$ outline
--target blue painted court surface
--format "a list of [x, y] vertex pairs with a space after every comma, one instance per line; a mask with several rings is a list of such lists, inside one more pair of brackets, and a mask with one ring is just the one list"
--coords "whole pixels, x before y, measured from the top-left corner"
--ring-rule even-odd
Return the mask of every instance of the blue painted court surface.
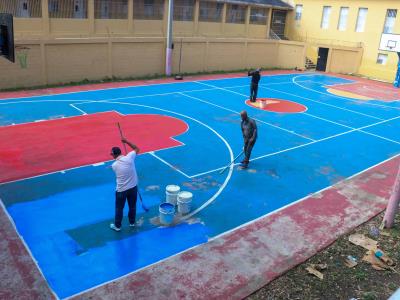
[[[352, 82], [338, 77], [305, 73], [268, 76], [262, 76], [258, 97], [283, 99], [299, 103], [307, 107], [305, 113], [274, 113], [247, 106], [250, 79], [246, 77], [161, 84], [4, 100], [0, 101], [0, 126], [112, 111], [124, 114], [160, 114], [178, 118], [188, 125], [189, 129], [185, 134], [175, 137], [183, 146], [143, 154], [138, 157], [136, 163], [140, 181], [139, 188], [149, 212], [144, 212], [139, 203], [137, 217], [139, 227], [130, 229], [125, 216], [122, 231], [117, 233], [108, 228], [113, 221], [115, 180], [109, 161], [99, 165], [91, 165], [1, 184], [0, 196], [19, 233], [23, 238], [51, 287], [60, 298], [67, 297], [140, 269], [199, 244], [250, 221], [274, 211], [375, 165], [400, 153], [400, 102], [364, 101], [328, 94], [326, 86]], [[173, 227], [161, 227], [157, 221], [159, 204], [165, 200], [165, 186], [174, 183], [193, 194], [193, 214], [185, 221]], [[249, 169], [239, 170], [237, 164], [220, 175], [220, 170], [241, 151], [243, 146], [239, 112], [244, 109], [256, 120], [259, 132]]]

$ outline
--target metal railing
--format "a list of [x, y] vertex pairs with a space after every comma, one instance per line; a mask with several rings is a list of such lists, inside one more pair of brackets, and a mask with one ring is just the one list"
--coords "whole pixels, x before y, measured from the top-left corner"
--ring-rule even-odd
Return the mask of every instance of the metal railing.
[[362, 48], [364, 44], [361, 42], [357, 42], [349, 41], [334, 39], [325, 39], [310, 37], [306, 35], [307, 36], [299, 36], [299, 35], [294, 37], [290, 40], [296, 41], [303, 42], [310, 44], [325, 45], [338, 46], [349, 47], [358, 48]]
[[281, 40], [281, 38], [272, 30], [270, 30], [269, 34], [269, 38], [272, 39], [277, 40]]

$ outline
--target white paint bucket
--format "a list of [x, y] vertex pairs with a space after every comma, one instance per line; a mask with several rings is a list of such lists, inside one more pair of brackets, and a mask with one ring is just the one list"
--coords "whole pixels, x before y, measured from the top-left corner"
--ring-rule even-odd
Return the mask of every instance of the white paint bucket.
[[165, 202], [159, 205], [159, 215], [160, 223], [164, 225], [169, 225], [173, 223], [174, 216], [175, 212], [175, 207], [173, 204]]
[[177, 202], [178, 208], [178, 212], [182, 214], [186, 214], [190, 212], [191, 208], [191, 204], [193, 196], [193, 194], [189, 192], [185, 191], [183, 191], [178, 194]]
[[265, 109], [267, 106], [267, 104], [266, 100], [259, 100], [259, 105], [261, 109]]
[[180, 191], [180, 187], [176, 185], [168, 185], [166, 188], [166, 202], [170, 203], [174, 205], [178, 204], [177, 203], [177, 198], [178, 194]]

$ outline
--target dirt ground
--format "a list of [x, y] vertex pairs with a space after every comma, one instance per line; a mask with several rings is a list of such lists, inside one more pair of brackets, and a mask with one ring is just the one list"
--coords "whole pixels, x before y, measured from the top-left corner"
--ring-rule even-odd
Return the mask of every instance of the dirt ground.
[[[379, 227], [383, 218], [383, 213], [361, 225], [348, 234], [341, 237], [328, 247], [303, 263], [297, 266], [246, 298], [247, 300], [304, 299], [322, 299], [326, 300], [341, 299], [348, 300], [352, 299], [373, 300], [388, 299], [400, 286], [400, 273], [395, 273], [400, 271], [400, 213], [397, 214], [393, 229], [380, 231]], [[368, 237], [378, 241], [378, 247], [395, 262], [394, 270], [379, 271], [372, 268], [371, 264], [361, 261], [367, 250], [349, 242], [348, 237], [355, 233], [364, 234]], [[321, 271], [324, 276], [322, 280], [308, 273], [305, 269], [311, 264], [326, 264], [327, 268]], [[359, 264], [350, 269], [344, 263], [348, 255], [354, 256]]]

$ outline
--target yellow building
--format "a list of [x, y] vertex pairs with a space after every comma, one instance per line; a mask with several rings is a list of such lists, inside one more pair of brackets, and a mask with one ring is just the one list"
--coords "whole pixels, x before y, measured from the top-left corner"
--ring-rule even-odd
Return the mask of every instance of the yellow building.
[[[14, 19], [16, 54], [16, 63], [12, 64], [0, 58], [0, 89], [64, 83], [86, 80], [101, 80], [105, 78], [126, 78], [161, 75], [165, 72], [166, 43], [168, 10], [168, 0], [0, 0], [0, 12], [13, 13]], [[222, 1], [206, 0], [175, 0], [173, 14], [173, 32], [175, 47], [173, 54], [172, 72], [176, 73], [178, 69], [181, 45], [182, 40], [182, 72], [188, 73], [247, 69], [256, 67], [277, 68], [304, 68], [305, 43], [283, 40], [287, 13], [294, 8], [286, 2], [278, 0], [226, 0]]]
[[[362, 56], [357, 69], [354, 73], [387, 81], [393, 81], [397, 70], [398, 57], [396, 53], [378, 50], [382, 33], [400, 33], [400, 22], [397, 17], [397, 13], [400, 8], [400, 1], [396, 0], [297, 0], [291, 2], [295, 9], [287, 17], [286, 35], [289, 39], [307, 42], [307, 57], [317, 64], [319, 49], [323, 55], [328, 52], [326, 71], [341, 72], [343, 67], [350, 64], [355, 64], [352, 56], [346, 55], [348, 49], [362, 48]], [[335, 64], [329, 63], [337, 53], [341, 55], [342, 60]]]

